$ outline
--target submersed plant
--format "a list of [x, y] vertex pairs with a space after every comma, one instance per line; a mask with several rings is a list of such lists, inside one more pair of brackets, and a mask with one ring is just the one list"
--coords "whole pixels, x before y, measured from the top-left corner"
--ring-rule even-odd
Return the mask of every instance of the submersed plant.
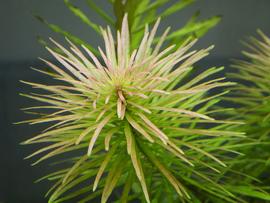
[[[228, 99], [240, 105], [235, 112], [237, 117], [243, 120], [246, 124], [242, 126], [242, 130], [246, 132], [249, 138], [256, 141], [243, 147], [242, 150], [247, 156], [240, 158], [238, 162], [235, 163], [235, 167], [242, 171], [255, 177], [266, 185], [270, 185], [269, 176], [270, 150], [269, 145], [270, 137], [270, 40], [262, 31], [258, 30], [261, 40], [251, 37], [249, 43], [244, 43], [251, 51], [243, 51], [243, 55], [247, 58], [244, 60], [236, 60], [233, 66], [237, 72], [230, 74], [230, 77], [239, 81], [239, 84], [232, 89], [233, 94]], [[267, 200], [270, 200], [268, 196]]]
[[[216, 105], [227, 92], [219, 87], [232, 86], [232, 82], [226, 82], [225, 78], [216, 78], [215, 74], [223, 70], [216, 67], [194, 71], [194, 64], [207, 55], [211, 47], [197, 51], [189, 51], [198, 38], [204, 35], [207, 31], [218, 23], [220, 18], [215, 16], [204, 21], [197, 21], [197, 13], [182, 27], [170, 33], [168, 28], [161, 37], [155, 37], [160, 19], [165, 18], [191, 4], [193, 0], [170, 1], [166, 0], [108, 0], [114, 9], [115, 20], [110, 16], [92, 0], [85, 0], [88, 6], [113, 28], [103, 29], [89, 18], [85, 12], [74, 5], [71, 0], [64, 0], [67, 7], [83, 22], [103, 37], [105, 44], [104, 50], [95, 48], [88, 43], [57, 25], [49, 23], [39, 16], [36, 17], [54, 31], [66, 37], [70, 47], [66, 48], [53, 40], [54, 48], [41, 38], [38, 38], [55, 58], [58, 65], [42, 59], [50, 69], [34, 69], [56, 80], [53, 85], [23, 82], [41, 90], [42, 92], [22, 95], [43, 103], [45, 105], [26, 108], [27, 113], [32, 113], [39, 117], [24, 122], [32, 124], [47, 123], [48, 127], [41, 133], [24, 142], [24, 144], [39, 144], [40, 149], [27, 157], [41, 156], [32, 164], [34, 165], [53, 157], [52, 173], [40, 179], [54, 181], [53, 185], [46, 195], [49, 202], [103, 202], [130, 202], [134, 201], [149, 202], [174, 202], [205, 203], [250, 202], [248, 196], [261, 200], [270, 200], [269, 195], [262, 188], [253, 186], [256, 179], [248, 175], [245, 164], [235, 168], [234, 162], [246, 163], [254, 169], [256, 162], [251, 163], [249, 158], [243, 158], [243, 153], [249, 154], [251, 150], [243, 150], [243, 146], [258, 144], [254, 140], [248, 139], [238, 130], [240, 123], [229, 120], [216, 120], [215, 117], [223, 119], [229, 109]], [[219, 92], [215, 94], [214, 88], [219, 88]], [[261, 157], [259, 153], [253, 156]], [[238, 114], [243, 115], [241, 109]], [[152, 31], [148, 28], [153, 25]]]
[[[153, 42], [159, 23], [159, 19], [149, 33], [147, 25], [143, 37], [137, 49], [131, 51], [127, 16], [124, 16], [121, 31], [117, 32], [115, 43], [111, 29], [101, 29], [105, 44], [105, 51], [99, 48], [102, 61], [97, 58], [88, 48], [83, 45], [81, 50], [67, 39], [71, 47], [67, 49], [52, 40], [63, 54], [58, 53], [47, 47], [48, 50], [60, 64], [56, 65], [46, 60], [42, 59], [54, 72], [49, 72], [39, 69], [35, 69], [59, 81], [58, 85], [51, 85], [27, 82], [25, 83], [46, 91], [44, 94], [22, 94], [27, 97], [47, 104], [46, 105], [27, 108], [27, 112], [48, 109], [55, 112], [42, 111], [41, 116], [25, 122], [32, 124], [52, 122], [51, 126], [46, 129], [40, 134], [35, 136], [24, 142], [25, 144], [46, 143], [39, 150], [28, 156], [28, 158], [38, 155], [43, 154], [33, 165], [55, 156], [59, 157], [59, 163], [63, 168], [56, 167], [52, 173], [42, 178], [56, 182], [47, 195], [50, 194], [49, 202], [60, 202], [72, 199], [79, 202], [86, 202], [101, 196], [101, 202], [107, 202], [113, 191], [115, 191], [113, 199], [117, 202], [126, 202], [135, 199], [148, 202], [203, 202], [207, 201], [216, 202], [246, 202], [236, 194], [233, 187], [229, 183], [229, 177], [223, 177], [222, 172], [237, 153], [237, 146], [230, 146], [229, 140], [243, 140], [243, 133], [228, 131], [227, 127], [237, 122], [216, 120], [212, 116], [217, 112], [222, 112], [227, 110], [222, 108], [213, 110], [212, 106], [221, 100], [218, 97], [226, 93], [208, 94], [210, 89], [233, 85], [222, 78], [207, 80], [207, 77], [221, 71], [222, 68], [210, 68], [194, 77], [185, 77], [192, 71], [194, 63], [206, 56], [211, 48], [188, 52], [195, 42], [184, 44], [173, 53], [174, 44], [162, 50], [163, 42], [169, 30], [166, 30], [154, 47]], [[239, 179], [238, 185], [246, 184]], [[58, 155], [67, 154], [64, 158]]]

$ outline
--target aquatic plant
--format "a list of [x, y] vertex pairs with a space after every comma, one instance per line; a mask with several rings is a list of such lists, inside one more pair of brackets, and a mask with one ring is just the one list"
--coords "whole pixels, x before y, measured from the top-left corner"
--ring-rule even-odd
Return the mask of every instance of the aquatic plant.
[[[66, 85], [49, 85], [24, 82], [36, 88], [40, 88], [51, 93], [27, 95], [23, 95], [50, 105], [48, 106], [33, 107], [32, 110], [42, 108], [55, 109], [54, 113], [46, 113], [39, 118], [27, 121], [32, 124], [54, 122], [51, 126], [42, 133], [26, 141], [25, 144], [42, 143], [50, 143], [27, 158], [46, 152], [35, 164], [56, 155], [77, 150], [81, 152], [80, 156], [71, 157], [72, 166], [53, 173], [49, 179], [57, 179], [54, 192], [49, 201], [54, 202], [62, 194], [83, 181], [89, 181], [94, 176], [93, 190], [98, 194], [102, 191], [102, 203], [107, 201], [114, 187], [124, 184], [123, 199], [127, 198], [134, 181], [139, 183], [144, 194], [146, 201], [150, 203], [149, 185], [153, 187], [150, 191], [154, 191], [156, 179], [166, 179], [182, 199], [191, 199], [190, 184], [222, 198], [236, 198], [220, 184], [215, 183], [207, 169], [211, 170], [218, 174], [219, 168], [226, 166], [226, 160], [220, 158], [227, 152], [222, 145], [229, 138], [241, 139], [244, 134], [219, 129], [219, 123], [230, 123], [230, 121], [217, 121], [211, 117], [209, 108], [218, 101], [218, 97], [226, 92], [210, 96], [204, 94], [213, 88], [231, 85], [231, 82], [223, 82], [224, 78], [218, 78], [202, 82], [207, 77], [223, 69], [221, 68], [211, 68], [188, 81], [184, 81], [185, 77], [192, 69], [192, 65], [197, 61], [206, 56], [211, 48], [188, 52], [195, 41], [184, 45], [174, 52], [167, 54], [174, 46], [169, 47], [160, 51], [162, 43], [168, 31], [166, 31], [157, 45], [152, 47], [153, 41], [159, 22], [155, 24], [151, 32], [146, 27], [144, 37], [139, 47], [130, 53], [128, 22], [126, 17], [123, 21], [122, 31], [117, 33], [116, 47], [110, 29], [102, 30], [105, 44], [105, 52], [99, 48], [103, 61], [99, 61], [91, 51], [83, 45], [82, 47], [87, 54], [87, 56], [77, 47], [67, 39], [71, 46], [70, 51], [53, 41], [57, 47], [63, 51], [64, 55], [58, 54], [48, 47], [49, 52], [60, 62], [61, 68], [46, 60], [42, 59], [55, 73], [39, 71], [49, 75], [59, 81], [63, 81]], [[74, 193], [78, 194], [91, 191], [88, 186]], [[200, 123], [216, 124], [208, 129]], [[201, 183], [206, 184], [202, 189]], [[102, 174], [107, 174], [105, 179]]]
[[[256, 180], [249, 180], [249, 182], [254, 182], [258, 185], [264, 184], [265, 185], [269, 185], [269, 157], [270, 153], [269, 148], [269, 132], [270, 127], [269, 122], [270, 115], [269, 106], [270, 102], [269, 98], [270, 92], [269, 90], [270, 84], [269, 74], [270, 70], [270, 40], [261, 30], [257, 30], [258, 33], [261, 38], [260, 40], [254, 37], [250, 37], [248, 43], [244, 41], [244, 45], [249, 48], [250, 51], [243, 51], [242, 53], [247, 58], [240, 60], [234, 60], [233, 67], [235, 71], [229, 74], [228, 74], [231, 79], [237, 81], [238, 85], [234, 86], [230, 95], [230, 97], [225, 98], [234, 104], [232, 105], [238, 105], [234, 112], [230, 115], [236, 118], [244, 121], [246, 123], [240, 129], [246, 133], [250, 141], [246, 143], [237, 143], [240, 147], [242, 144], [241, 152], [245, 154], [245, 156], [239, 157], [232, 167], [247, 174], [256, 178]], [[265, 200], [270, 200], [267, 196]]]
[[[223, 67], [200, 68], [196, 71], [196, 63], [208, 55], [213, 46], [199, 50], [191, 50], [197, 39], [218, 22], [219, 18], [215, 17], [203, 22], [197, 22], [195, 16], [182, 28], [170, 34], [170, 27], [159, 37], [155, 37], [160, 21], [160, 17], [164, 18], [192, 3], [191, 0], [180, 1], [170, 6], [161, 14], [157, 14], [158, 8], [169, 2], [165, 0], [152, 2], [147, 0], [112, 1], [117, 21], [112, 21], [110, 17], [92, 1], [86, 1], [111, 27], [103, 28], [93, 22], [78, 8], [66, 0], [65, 2], [69, 9], [85, 23], [103, 37], [105, 47], [97, 49], [56, 25], [49, 23], [39, 16], [38, 19], [45, 23], [54, 31], [64, 35], [69, 46], [69, 49], [52, 39], [53, 46], [42, 40], [46, 48], [55, 59], [56, 63], [41, 58], [48, 68], [35, 68], [35, 70], [54, 79], [53, 85], [22, 81], [36, 89], [41, 89], [39, 93], [21, 94], [45, 105], [30, 107], [23, 109], [37, 117], [21, 123], [50, 125], [41, 133], [27, 140], [22, 144], [38, 144], [39, 149], [26, 158], [39, 157], [33, 164], [34, 165], [52, 158], [52, 172], [39, 180], [54, 181], [53, 185], [46, 195], [51, 203], [70, 201], [77, 202], [100, 201], [104, 203], [109, 201], [122, 202], [137, 200], [144, 202], [219, 202], [232, 202], [236, 203], [249, 201], [249, 197], [265, 200], [269, 200], [269, 196], [264, 187], [257, 187], [252, 174], [235, 166], [234, 162], [250, 160], [251, 147], [248, 151], [243, 150], [243, 146], [253, 146], [257, 144], [256, 137], [249, 137], [239, 130], [244, 128], [243, 122], [235, 121], [243, 118], [241, 107], [237, 116], [228, 114], [231, 109], [217, 105], [228, 92], [224, 88], [240, 88], [225, 78], [215, 76], [221, 73]], [[259, 42], [260, 52], [266, 53], [266, 47]], [[242, 92], [243, 98], [234, 97], [235, 101], [244, 101], [246, 93]], [[265, 58], [258, 59], [257, 55], [248, 54], [260, 62], [265, 62]], [[257, 78], [258, 74], [252, 75], [249, 69], [243, 75], [250, 74], [250, 78]], [[266, 90], [265, 83], [258, 83], [259, 88], [264, 87], [258, 94]], [[259, 73], [264, 73], [259, 64]], [[245, 88], [253, 93], [253, 88]], [[248, 114], [248, 118], [255, 116]], [[256, 164], [251, 162], [252, 168]], [[250, 103], [254, 104], [252, 98]], [[247, 158], [243, 158], [245, 153]]]

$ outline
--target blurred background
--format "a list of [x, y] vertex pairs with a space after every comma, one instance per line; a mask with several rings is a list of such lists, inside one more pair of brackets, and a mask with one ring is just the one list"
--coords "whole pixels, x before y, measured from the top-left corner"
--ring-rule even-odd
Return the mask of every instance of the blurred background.
[[[20, 83], [19, 80], [36, 81], [44, 81], [48, 79], [29, 68], [43, 65], [37, 59], [38, 57], [51, 58], [45, 50], [37, 41], [37, 35], [43, 36], [45, 39], [50, 36], [59, 40], [63, 38], [54, 33], [34, 18], [33, 15], [37, 14], [69, 31], [95, 46], [102, 43], [101, 39], [97, 37], [96, 33], [86, 26], [67, 9], [62, 0], [0, 0], [0, 87], [1, 91], [0, 98], [0, 190], [0, 203], [39, 203], [46, 202], [44, 195], [49, 188], [49, 184], [45, 182], [39, 183], [33, 183], [36, 179], [47, 174], [52, 167], [46, 163], [33, 167], [30, 165], [31, 161], [22, 159], [38, 146], [22, 146], [18, 144], [28, 138], [38, 133], [43, 126], [13, 125], [14, 122], [20, 121], [29, 117], [20, 110], [20, 108], [27, 107], [35, 103], [17, 95], [21, 92], [31, 92], [30, 88]], [[214, 44], [215, 48], [207, 58], [199, 64], [203, 66], [217, 66], [224, 65], [227, 67], [230, 63], [230, 59], [241, 57], [241, 50], [245, 47], [239, 42], [251, 35], [256, 35], [256, 29], [260, 27], [266, 34], [270, 35], [270, 27], [269, 23], [270, 17], [270, 0], [197, 0], [197, 2], [182, 11], [175, 14], [162, 22], [161, 29], [169, 25], [174, 29], [181, 27], [196, 11], [200, 10], [201, 16], [201, 20], [216, 15], [221, 15], [222, 19], [220, 23], [203, 37], [196, 46], [200, 48]], [[92, 12], [87, 7], [83, 0], [72, 1], [86, 12], [91, 19], [102, 25], [101, 20]], [[108, 13], [112, 15], [112, 10], [106, 0], [96, 0], [95, 2], [101, 7], [105, 8]]]

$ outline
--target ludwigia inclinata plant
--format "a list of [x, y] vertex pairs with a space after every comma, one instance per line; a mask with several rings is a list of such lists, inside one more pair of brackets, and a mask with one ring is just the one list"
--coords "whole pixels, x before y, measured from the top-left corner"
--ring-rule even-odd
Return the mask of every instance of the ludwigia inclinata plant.
[[238, 122], [217, 120], [213, 117], [216, 112], [221, 112], [227, 110], [222, 108], [216, 109], [211, 109], [226, 92], [222, 91], [216, 94], [208, 94], [211, 89], [233, 85], [222, 78], [206, 79], [224, 68], [213, 67], [191, 78], [186, 76], [193, 70], [194, 63], [206, 56], [211, 48], [189, 51], [195, 41], [184, 44], [175, 51], [171, 52], [175, 45], [163, 48], [162, 44], [168, 33], [167, 29], [156, 45], [152, 45], [159, 23], [159, 19], [151, 30], [146, 26], [143, 38], [137, 48], [131, 51], [127, 15], [125, 15], [121, 29], [114, 38], [111, 28], [101, 29], [105, 44], [105, 49], [98, 48], [102, 58], [98, 58], [85, 46], [78, 47], [68, 40], [70, 48], [65, 48], [53, 40], [51, 40], [63, 54], [58, 53], [47, 47], [48, 51], [54, 56], [58, 64], [42, 59], [52, 71], [35, 69], [40, 72], [59, 81], [59, 85], [52, 85], [29, 82], [23, 82], [37, 88], [44, 90], [44, 94], [22, 94], [27, 97], [45, 103], [41, 106], [27, 108], [28, 112], [49, 109], [55, 112], [43, 111], [41, 116], [25, 122], [32, 124], [53, 123], [43, 132], [25, 141], [24, 144], [33, 144], [46, 143], [39, 150], [27, 157], [41, 156], [34, 164], [56, 156], [60, 157], [60, 166], [63, 160], [60, 155], [66, 153], [68, 157], [62, 168], [42, 178], [55, 181], [49, 193], [49, 202], [60, 202], [69, 200], [81, 202], [86, 202], [98, 197], [96, 201], [107, 202], [114, 190], [116, 201], [126, 202], [135, 199], [148, 202], [203, 202], [207, 201], [216, 202], [244, 202], [229, 186], [228, 178], [222, 177], [222, 172], [237, 152], [229, 147], [230, 140], [241, 140], [245, 137], [243, 133], [225, 130]]

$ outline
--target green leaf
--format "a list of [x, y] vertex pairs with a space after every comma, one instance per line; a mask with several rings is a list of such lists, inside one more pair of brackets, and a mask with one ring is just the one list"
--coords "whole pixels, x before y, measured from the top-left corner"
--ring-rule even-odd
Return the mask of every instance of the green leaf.
[[137, 151], [137, 147], [135, 139], [130, 126], [127, 121], [124, 129], [126, 138], [127, 140], [127, 145], [128, 149], [127, 149], [130, 155], [134, 169], [139, 180], [141, 184], [144, 195], [147, 202], [150, 203], [150, 201], [146, 183], [143, 170], [138, 152]]
[[189, 195], [186, 190], [183, 186], [175, 177], [171, 172], [171, 171], [167, 169], [165, 165], [161, 163], [157, 157], [152, 153], [154, 152], [149, 151], [149, 150], [140, 140], [139, 145], [143, 152], [147, 157], [153, 164], [153, 165], [157, 167], [160, 172], [174, 188], [180, 197], [185, 197], [189, 198]]
[[94, 183], [93, 187], [93, 191], [95, 191], [102, 176], [105, 170], [105, 169], [110, 161], [115, 151], [117, 146], [113, 146], [106, 155], [97, 173]]
[[124, 5], [122, 4], [122, 0], [115, 0], [113, 4], [114, 13], [116, 18], [116, 24], [115, 26], [116, 30], [120, 30], [123, 17], [124, 17]]
[[83, 40], [77, 37], [66, 31], [60, 27], [54, 24], [48, 23], [46, 20], [39, 16], [35, 15], [35, 16], [38, 20], [46, 25], [53, 31], [62, 35], [66, 37], [70, 40], [76, 44], [80, 46], [83, 45], [85, 46], [95, 54], [99, 56], [100, 54], [97, 50]]
[[[185, 36], [190, 35], [195, 35], [195, 37], [201, 37], [205, 32], [205, 30], [207, 30], [213, 27], [219, 22], [221, 18], [219, 16], [215, 16], [206, 20], [190, 24], [187, 24], [183, 27], [175, 31], [169, 35], [167, 36], [166, 40], [171, 40]], [[156, 37], [155, 42], [156, 42], [160, 39]]]
[[129, 172], [129, 174], [126, 181], [124, 186], [123, 188], [122, 195], [120, 201], [120, 203], [127, 203], [128, 201], [129, 193], [131, 189], [133, 181], [134, 181], [134, 174], [133, 172]]
[[113, 22], [112, 17], [107, 14], [104, 10], [100, 8], [95, 4], [93, 0], [86, 0], [87, 3], [89, 7], [95, 11], [107, 22], [111, 25], [114, 25], [114, 20]]
[[130, 28], [134, 27], [133, 26], [133, 24], [136, 18], [137, 9], [140, 8], [141, 8], [142, 3], [144, 3], [143, 1], [139, 0], [127, 0], [129, 1], [116, 0], [114, 3], [114, 11], [116, 18], [117, 16], [116, 29], [119, 30], [120, 30], [124, 15], [126, 12], [128, 15], [128, 23]]
[[101, 35], [101, 32], [98, 25], [92, 22], [80, 9], [72, 4], [71, 4], [69, 0], [64, 0], [64, 1], [67, 6], [72, 12], [75, 15], [81, 19], [82, 21], [83, 22], [92, 28], [99, 34]]
[[251, 185], [245, 186], [235, 186], [229, 185], [231, 186], [227, 186], [227, 189], [238, 194], [246, 196], [253, 197], [264, 200], [266, 200], [270, 201], [270, 194], [262, 190]]
[[157, 0], [154, 2], [144, 9], [143, 8], [140, 12], [139, 11], [137, 15], [141, 15], [146, 13], [152, 10], [154, 10], [158, 8], [159, 7], [160, 7], [170, 1], [168, 0]]
[[[41, 36], [37, 36], [37, 40], [41, 45], [45, 47], [49, 47], [49, 43], [42, 37]], [[57, 53], [62, 54], [63, 54], [63, 51], [60, 49], [56, 47], [54, 47], [51, 49]]]
[[176, 3], [175, 3], [164, 11], [165, 12], [163, 12], [159, 15], [163, 18], [166, 17], [183, 9], [187, 6], [194, 2], [194, 0], [180, 0]]
[[105, 203], [108, 199], [116, 185], [121, 175], [123, 169], [125, 165], [124, 166], [123, 162], [126, 161], [126, 157], [125, 159], [124, 156], [119, 155], [114, 161], [114, 162], [110, 170], [106, 179], [106, 180], [102, 195], [101, 203]]

